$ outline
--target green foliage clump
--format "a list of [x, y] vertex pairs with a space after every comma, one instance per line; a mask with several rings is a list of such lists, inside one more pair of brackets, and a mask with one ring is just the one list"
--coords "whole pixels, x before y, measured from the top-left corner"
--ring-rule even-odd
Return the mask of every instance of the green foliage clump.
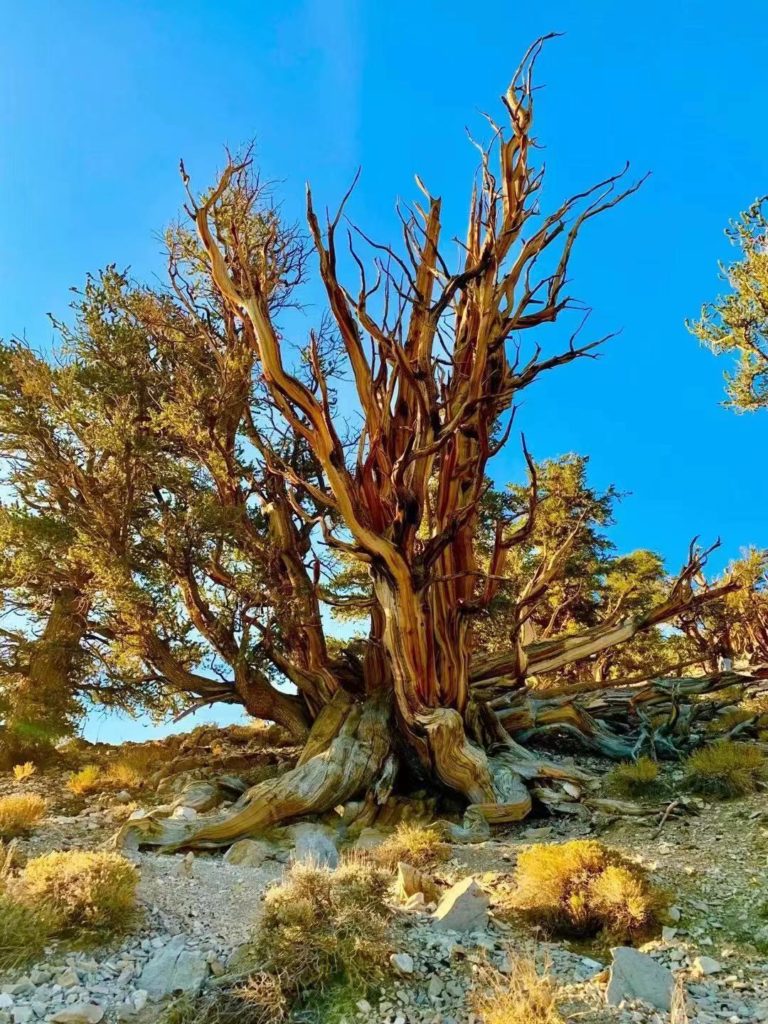
[[116, 853], [101, 851], [56, 851], [35, 858], [27, 862], [13, 888], [13, 895], [22, 905], [48, 913], [57, 932], [66, 932], [76, 929], [100, 929], [119, 932], [132, 920], [135, 910], [138, 873], [134, 865], [124, 857]]
[[708, 731], [714, 734], [718, 734], [729, 733], [738, 726], [750, 721], [755, 717], [755, 712], [750, 710], [745, 707], [732, 708], [720, 714], [708, 724]]
[[43, 908], [33, 907], [18, 901], [0, 888], [0, 971], [10, 971], [18, 968], [38, 957], [42, 952], [54, 926], [50, 914]]
[[512, 895], [511, 905], [529, 919], [558, 934], [581, 936], [601, 936], [613, 942], [628, 942], [644, 937], [654, 929], [665, 904], [664, 895], [651, 884], [645, 873], [639, 866], [594, 840], [575, 840], [557, 845], [533, 845], [519, 854], [515, 876], [516, 889]]
[[29, 832], [44, 815], [46, 808], [46, 801], [37, 794], [11, 794], [0, 799], [0, 839], [11, 839]]
[[610, 789], [620, 795], [628, 797], [639, 797], [653, 795], [660, 791], [660, 772], [658, 764], [649, 757], [644, 756], [633, 762], [629, 762], [618, 765], [608, 775], [607, 782]]
[[349, 862], [334, 870], [295, 863], [281, 883], [266, 893], [264, 914], [251, 952], [265, 972], [282, 977], [287, 994], [294, 999], [324, 991], [336, 983], [364, 991], [382, 979], [389, 949], [388, 913], [383, 900], [390, 880], [381, 869], [364, 862]]
[[726, 234], [732, 244], [740, 250], [740, 258], [727, 267], [721, 267], [721, 276], [731, 289], [730, 293], [703, 307], [700, 320], [688, 324], [690, 331], [717, 355], [728, 355], [734, 357], [734, 369], [725, 375], [728, 404], [740, 411], [751, 411], [768, 406], [768, 223], [764, 198], [757, 201], [729, 225]]
[[752, 744], [723, 740], [701, 748], [689, 756], [683, 765], [688, 787], [694, 792], [717, 798], [726, 799], [745, 795], [755, 791], [766, 776], [766, 761], [760, 749]]

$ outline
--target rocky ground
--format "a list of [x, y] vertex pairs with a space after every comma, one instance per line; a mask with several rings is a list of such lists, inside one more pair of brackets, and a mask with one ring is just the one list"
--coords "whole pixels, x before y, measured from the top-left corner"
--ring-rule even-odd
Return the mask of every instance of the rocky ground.
[[[681, 993], [687, 993], [687, 1019], [705, 1024], [768, 1021], [768, 907], [768, 804], [763, 794], [727, 803], [699, 803], [699, 815], [658, 821], [587, 813], [529, 821], [503, 829], [484, 842], [451, 846], [451, 857], [432, 873], [443, 895], [436, 913], [422, 898], [396, 902], [391, 981], [378, 996], [359, 1001], [347, 1024], [473, 1024], [467, 994], [487, 963], [504, 973], [521, 952], [534, 954], [561, 986], [565, 1019], [592, 1024], [669, 1022], [671, 1013], [631, 997], [633, 991], [662, 1003], [676, 985], [675, 1024], [682, 1022]], [[232, 972], [238, 950], [258, 928], [261, 897], [295, 856], [335, 862], [340, 832], [321, 824], [301, 824], [263, 841], [243, 841], [228, 854], [161, 854], [127, 851], [140, 868], [140, 912], [129, 934], [93, 948], [51, 947], [41, 962], [0, 978], [0, 1024], [129, 1020], [141, 1024], [153, 1023], [174, 991], [197, 992]], [[140, 787], [75, 797], [65, 785], [76, 764], [97, 761], [107, 765], [119, 752], [82, 746], [64, 762], [19, 783], [9, 773], [0, 778], [0, 793], [35, 791], [48, 799], [48, 817], [18, 846], [21, 859], [52, 849], [95, 848], [110, 842], [122, 822], [139, 808], [164, 804], [181, 818], [232, 802], [245, 786], [291, 765], [295, 753], [267, 731], [252, 739], [242, 730], [200, 731], [167, 741], [160, 763]], [[661, 936], [634, 953], [617, 953], [595, 946], [545, 941], [527, 926], [499, 914], [499, 904], [519, 852], [532, 842], [552, 842], [593, 835], [645, 865], [673, 898], [670, 922]], [[375, 846], [385, 832], [367, 829], [357, 847]]]

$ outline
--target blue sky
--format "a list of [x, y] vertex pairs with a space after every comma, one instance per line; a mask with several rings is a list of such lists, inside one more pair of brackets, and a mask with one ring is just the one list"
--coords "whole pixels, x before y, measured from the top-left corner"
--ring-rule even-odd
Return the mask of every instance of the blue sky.
[[[724, 539], [718, 567], [749, 543], [768, 546], [767, 415], [737, 416], [721, 407], [724, 364], [699, 347], [683, 326], [718, 289], [717, 261], [731, 255], [722, 231], [728, 220], [768, 188], [768, 139], [764, 130], [768, 85], [768, 30], [764, 2], [647, 2], [639, 7], [601, 0], [493, 5], [480, 9], [456, 0], [407, 2], [211, 0], [4, 3], [0, 67], [0, 335], [23, 334], [36, 346], [49, 346], [53, 336], [44, 314], [65, 312], [69, 287], [109, 261], [131, 266], [137, 277], [163, 272], [157, 233], [180, 206], [179, 157], [202, 188], [222, 161], [222, 147], [255, 139], [264, 174], [275, 179], [288, 216], [302, 213], [304, 180], [311, 181], [318, 204], [338, 201], [359, 165], [363, 173], [350, 210], [357, 222], [378, 239], [396, 239], [395, 199], [414, 197], [414, 171], [442, 198], [450, 227], [461, 231], [475, 156], [463, 129], [483, 130], [479, 110], [498, 111], [498, 98], [527, 43], [544, 31], [562, 31], [540, 60], [537, 128], [548, 170], [544, 201], [552, 203], [631, 161], [635, 173], [653, 172], [640, 194], [587, 229], [573, 264], [574, 291], [594, 308], [592, 331], [623, 330], [600, 359], [558, 371], [526, 395], [519, 420], [538, 459], [571, 450], [591, 453], [593, 481], [629, 491], [614, 536], [620, 547], [655, 547], [676, 567], [692, 535]], [[503, 483], [519, 471], [515, 452], [497, 460], [496, 477]]]

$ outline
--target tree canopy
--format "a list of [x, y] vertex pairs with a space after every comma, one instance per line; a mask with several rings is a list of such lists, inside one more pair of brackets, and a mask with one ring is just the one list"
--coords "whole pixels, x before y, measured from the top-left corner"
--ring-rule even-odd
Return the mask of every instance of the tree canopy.
[[[607, 703], [619, 726], [549, 693], [571, 684], [591, 690], [704, 663], [702, 614], [735, 590], [731, 578], [708, 583], [703, 574], [708, 552], [693, 544], [678, 575], [669, 575], [653, 552], [616, 553], [607, 535], [618, 493], [589, 486], [584, 457], [571, 455], [537, 464], [522, 441], [530, 479], [503, 492], [492, 487], [490, 464], [510, 439], [518, 396], [547, 373], [594, 356], [604, 338], [582, 340], [584, 309], [569, 293], [570, 258], [581, 229], [637, 190], [622, 170], [543, 211], [544, 170], [534, 161], [532, 72], [542, 40], [530, 49], [501, 100], [507, 126], [493, 123], [469, 199], [467, 234], [454, 261], [455, 242], [442, 239], [442, 203], [417, 179], [421, 200], [400, 209], [401, 245], [378, 243], [344, 220], [349, 197], [322, 222], [307, 192], [307, 233], [284, 219], [248, 154], [229, 159], [215, 186], [198, 196], [181, 167], [187, 194], [185, 217], [166, 232], [166, 282], [144, 285], [113, 265], [86, 280], [67, 322], [57, 322], [61, 349], [50, 359], [13, 340], [0, 350], [0, 443], [6, 499], [0, 511], [5, 605], [1, 673], [6, 732], [64, 731], [84, 699], [160, 711], [216, 701], [241, 703], [250, 714], [279, 722], [306, 745], [297, 768], [259, 795], [235, 824], [197, 836], [205, 842], [341, 803], [360, 793], [381, 804], [399, 779], [426, 780], [478, 807], [489, 821], [520, 817], [532, 807], [526, 781], [563, 777], [512, 739], [560, 728], [613, 757], [645, 748], [669, 757], [691, 734], [652, 724], [625, 692]], [[302, 292], [313, 267], [327, 307], [303, 335]], [[328, 626], [333, 613], [365, 625], [350, 638]], [[663, 687], [645, 698], [668, 707], [670, 690]], [[696, 679], [685, 692], [700, 693], [720, 681]]]
[[691, 331], [717, 355], [733, 356], [735, 368], [726, 374], [726, 390], [729, 405], [740, 411], [752, 411], [768, 406], [768, 222], [765, 211], [766, 199], [759, 199], [730, 224], [726, 231], [729, 241], [740, 250], [738, 258], [728, 266], [721, 265], [721, 277], [730, 287], [730, 292], [705, 305], [699, 320], [689, 324]]

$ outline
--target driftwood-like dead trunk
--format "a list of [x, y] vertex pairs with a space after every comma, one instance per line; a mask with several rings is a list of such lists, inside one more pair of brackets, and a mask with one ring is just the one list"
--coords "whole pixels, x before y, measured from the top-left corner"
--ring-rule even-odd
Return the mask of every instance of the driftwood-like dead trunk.
[[[721, 680], [658, 681], [639, 689], [606, 688], [583, 696], [538, 694], [527, 682], [604, 651], [724, 593], [700, 583], [706, 554], [694, 549], [665, 601], [638, 618], [623, 617], [618, 606], [607, 621], [579, 635], [527, 644], [525, 624], [561, 569], [570, 540], [544, 561], [518, 598], [507, 652], [490, 654], [474, 649], [473, 623], [504, 585], [508, 551], [531, 535], [537, 507], [536, 472], [526, 449], [531, 479], [528, 514], [518, 520], [498, 519], [491, 552], [479, 550], [478, 537], [490, 461], [507, 442], [515, 397], [545, 372], [592, 355], [602, 339], [579, 343], [577, 327], [560, 351], [545, 356], [537, 340], [524, 356], [528, 333], [560, 321], [575, 305], [565, 291], [571, 253], [582, 226], [639, 187], [620, 188], [624, 171], [578, 193], [544, 215], [539, 206], [544, 171], [532, 165], [533, 71], [542, 40], [530, 49], [502, 99], [508, 127], [492, 124], [493, 142], [480, 150], [480, 171], [470, 198], [468, 228], [459, 267], [451, 269], [442, 234], [442, 203], [418, 181], [423, 201], [402, 217], [403, 252], [371, 243], [373, 266], [368, 268], [349, 232], [346, 262], [360, 273], [354, 286], [341, 283], [338, 235], [347, 196], [337, 214], [322, 226], [308, 193], [307, 216], [338, 347], [356, 394], [359, 431], [350, 444], [337, 413], [327, 349], [312, 333], [301, 374], [292, 368], [272, 299], [283, 283], [281, 229], [273, 212], [266, 219], [273, 229], [256, 233], [250, 227], [260, 196], [246, 163], [228, 165], [216, 187], [201, 200], [188, 193], [205, 273], [247, 353], [238, 359], [264, 388], [263, 409], [245, 413], [247, 441], [258, 454], [265, 481], [257, 488], [270, 531], [269, 566], [286, 618], [277, 643], [273, 627], [264, 628], [260, 650], [296, 687], [313, 726], [297, 768], [251, 789], [228, 820], [197, 825], [143, 818], [126, 826], [144, 842], [162, 845], [218, 845], [307, 814], [320, 814], [351, 800], [385, 801], [392, 787], [414, 778], [453, 795], [488, 823], [518, 820], [531, 811], [533, 795], [553, 807], [588, 781], [582, 772], [555, 766], [522, 745], [543, 735], [568, 733], [592, 751], [627, 758], [645, 750], [666, 757], [686, 748], [694, 713], [688, 698], [729, 682]], [[320, 606], [336, 600], [321, 583], [323, 559], [338, 557], [367, 571], [370, 589], [357, 603], [370, 617], [370, 635], [344, 658], [332, 657], [324, 638]], [[211, 610], [197, 599], [194, 580], [179, 578], [199, 628], [225, 657], [236, 642], [211, 628]], [[241, 491], [217, 479], [219, 494], [233, 494], [231, 522], [236, 525]], [[244, 533], [239, 549], [265, 559], [260, 543]], [[214, 477], [226, 459], [210, 462]], [[227, 581], [219, 563], [213, 579]]]

